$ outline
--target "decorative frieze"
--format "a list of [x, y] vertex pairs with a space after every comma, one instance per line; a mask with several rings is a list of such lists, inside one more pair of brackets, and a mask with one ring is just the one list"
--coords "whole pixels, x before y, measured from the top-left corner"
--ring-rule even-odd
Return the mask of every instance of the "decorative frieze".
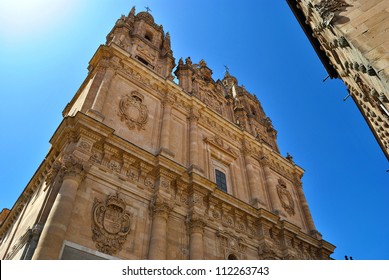
[[247, 248], [248, 246], [243, 238], [228, 231], [227, 231], [220, 230], [216, 232], [216, 235], [218, 244], [218, 248], [224, 259], [231, 259], [231, 256], [233, 256], [237, 259], [241, 259], [242, 260], [247, 258], [246, 253]]
[[279, 259], [279, 256], [277, 255], [277, 251], [272, 241], [270, 240], [263, 240], [259, 246], [258, 247], [258, 254], [260, 259], [264, 259], [269, 260]]

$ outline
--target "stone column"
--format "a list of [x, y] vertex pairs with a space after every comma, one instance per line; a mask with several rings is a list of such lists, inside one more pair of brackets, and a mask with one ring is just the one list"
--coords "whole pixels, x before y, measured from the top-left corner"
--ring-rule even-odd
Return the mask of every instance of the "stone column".
[[69, 224], [78, 188], [82, 180], [84, 169], [82, 163], [70, 156], [64, 160], [63, 167], [63, 179], [61, 187], [45, 224], [37, 247], [33, 256], [33, 259], [59, 259], [66, 233]]
[[270, 201], [272, 209], [271, 210], [275, 213], [281, 213], [279, 207], [279, 199], [277, 191], [277, 186], [278, 182], [270, 168], [268, 160], [265, 157], [262, 161], [266, 184], [268, 192], [270, 197]]
[[158, 198], [154, 203], [152, 211], [153, 211], [152, 225], [151, 234], [149, 245], [148, 259], [153, 260], [165, 260], [167, 257], [167, 223], [169, 214], [171, 210], [170, 206], [167, 202], [161, 201]]
[[193, 260], [203, 260], [204, 258], [204, 243], [203, 239], [204, 229], [204, 225], [205, 225], [203, 221], [200, 217], [193, 217], [188, 221], [190, 233], [190, 259]]
[[198, 146], [198, 128], [197, 124], [199, 117], [198, 112], [195, 112], [193, 109], [188, 117], [189, 123], [189, 154], [190, 164], [192, 168], [192, 169], [196, 169], [199, 170], [199, 159], [198, 155], [199, 151]]
[[294, 183], [297, 190], [298, 195], [300, 203], [301, 203], [302, 209], [307, 222], [309, 232], [314, 234], [317, 233], [315, 225], [308, 206], [304, 192], [302, 188], [302, 184], [299, 177], [296, 173]]
[[174, 104], [174, 100], [169, 97], [167, 97], [162, 101], [163, 109], [162, 123], [161, 130], [160, 150], [162, 153], [164, 152], [172, 156], [173, 154], [170, 150], [170, 143], [171, 123], [171, 119], [172, 105]]

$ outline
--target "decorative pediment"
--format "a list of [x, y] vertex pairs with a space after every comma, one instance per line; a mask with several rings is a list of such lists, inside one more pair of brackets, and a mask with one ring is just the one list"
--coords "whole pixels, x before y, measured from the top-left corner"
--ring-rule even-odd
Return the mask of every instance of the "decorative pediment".
[[214, 149], [211, 150], [212, 155], [223, 162], [229, 164], [235, 160], [238, 156], [238, 154], [227, 144], [225, 142], [221, 137], [217, 136], [213, 137], [208, 137], [204, 138], [204, 142], [205, 142], [212, 146]]

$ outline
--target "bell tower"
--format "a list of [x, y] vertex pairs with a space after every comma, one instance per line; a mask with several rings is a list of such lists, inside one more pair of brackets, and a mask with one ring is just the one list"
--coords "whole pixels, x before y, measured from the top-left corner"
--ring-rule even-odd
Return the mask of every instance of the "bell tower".
[[115, 44], [127, 52], [133, 57], [161, 76], [172, 80], [173, 76], [171, 74], [175, 64], [173, 54], [170, 43], [170, 37], [169, 33], [165, 33], [162, 25], [158, 25], [154, 22], [154, 18], [148, 11], [139, 13], [135, 16], [135, 7], [133, 7], [127, 17], [123, 15], [117, 21], [113, 28], [106, 38], [106, 45], [109, 46]]
[[249, 93], [243, 85], [239, 86], [237, 78], [231, 75], [227, 69], [222, 82], [227, 92], [227, 97], [232, 98], [234, 106], [233, 108], [235, 120], [235, 123], [241, 127], [244, 130], [255, 136], [256, 140], [261, 142], [269, 146], [274, 150], [279, 153], [279, 149], [276, 141], [277, 139], [277, 132], [273, 127], [271, 119], [267, 117], [259, 101], [256, 96]]

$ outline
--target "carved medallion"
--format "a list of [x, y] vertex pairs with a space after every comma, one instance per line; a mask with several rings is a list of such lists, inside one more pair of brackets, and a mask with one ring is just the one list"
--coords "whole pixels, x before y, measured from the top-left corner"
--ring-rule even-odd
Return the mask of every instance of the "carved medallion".
[[93, 223], [92, 228], [93, 236], [92, 238], [100, 252], [111, 255], [116, 253], [122, 249], [122, 247], [126, 240], [127, 236], [130, 231], [130, 222], [131, 214], [127, 211], [125, 211], [125, 202], [119, 197], [117, 192], [115, 195], [108, 195], [106, 201], [102, 202], [96, 199], [93, 208]]
[[129, 95], [123, 96], [119, 103], [119, 116], [121, 117], [121, 121], [124, 121], [130, 130], [137, 128], [138, 130], [143, 129], [147, 123], [148, 119], [148, 110], [146, 105], [142, 104], [143, 100], [143, 95], [137, 92], [138, 91], [134, 91]]
[[287, 190], [285, 182], [281, 179], [278, 180], [277, 191], [278, 195], [281, 202], [282, 206], [289, 215], [294, 215], [295, 213], [294, 206], [294, 202], [292, 197], [289, 191]]

